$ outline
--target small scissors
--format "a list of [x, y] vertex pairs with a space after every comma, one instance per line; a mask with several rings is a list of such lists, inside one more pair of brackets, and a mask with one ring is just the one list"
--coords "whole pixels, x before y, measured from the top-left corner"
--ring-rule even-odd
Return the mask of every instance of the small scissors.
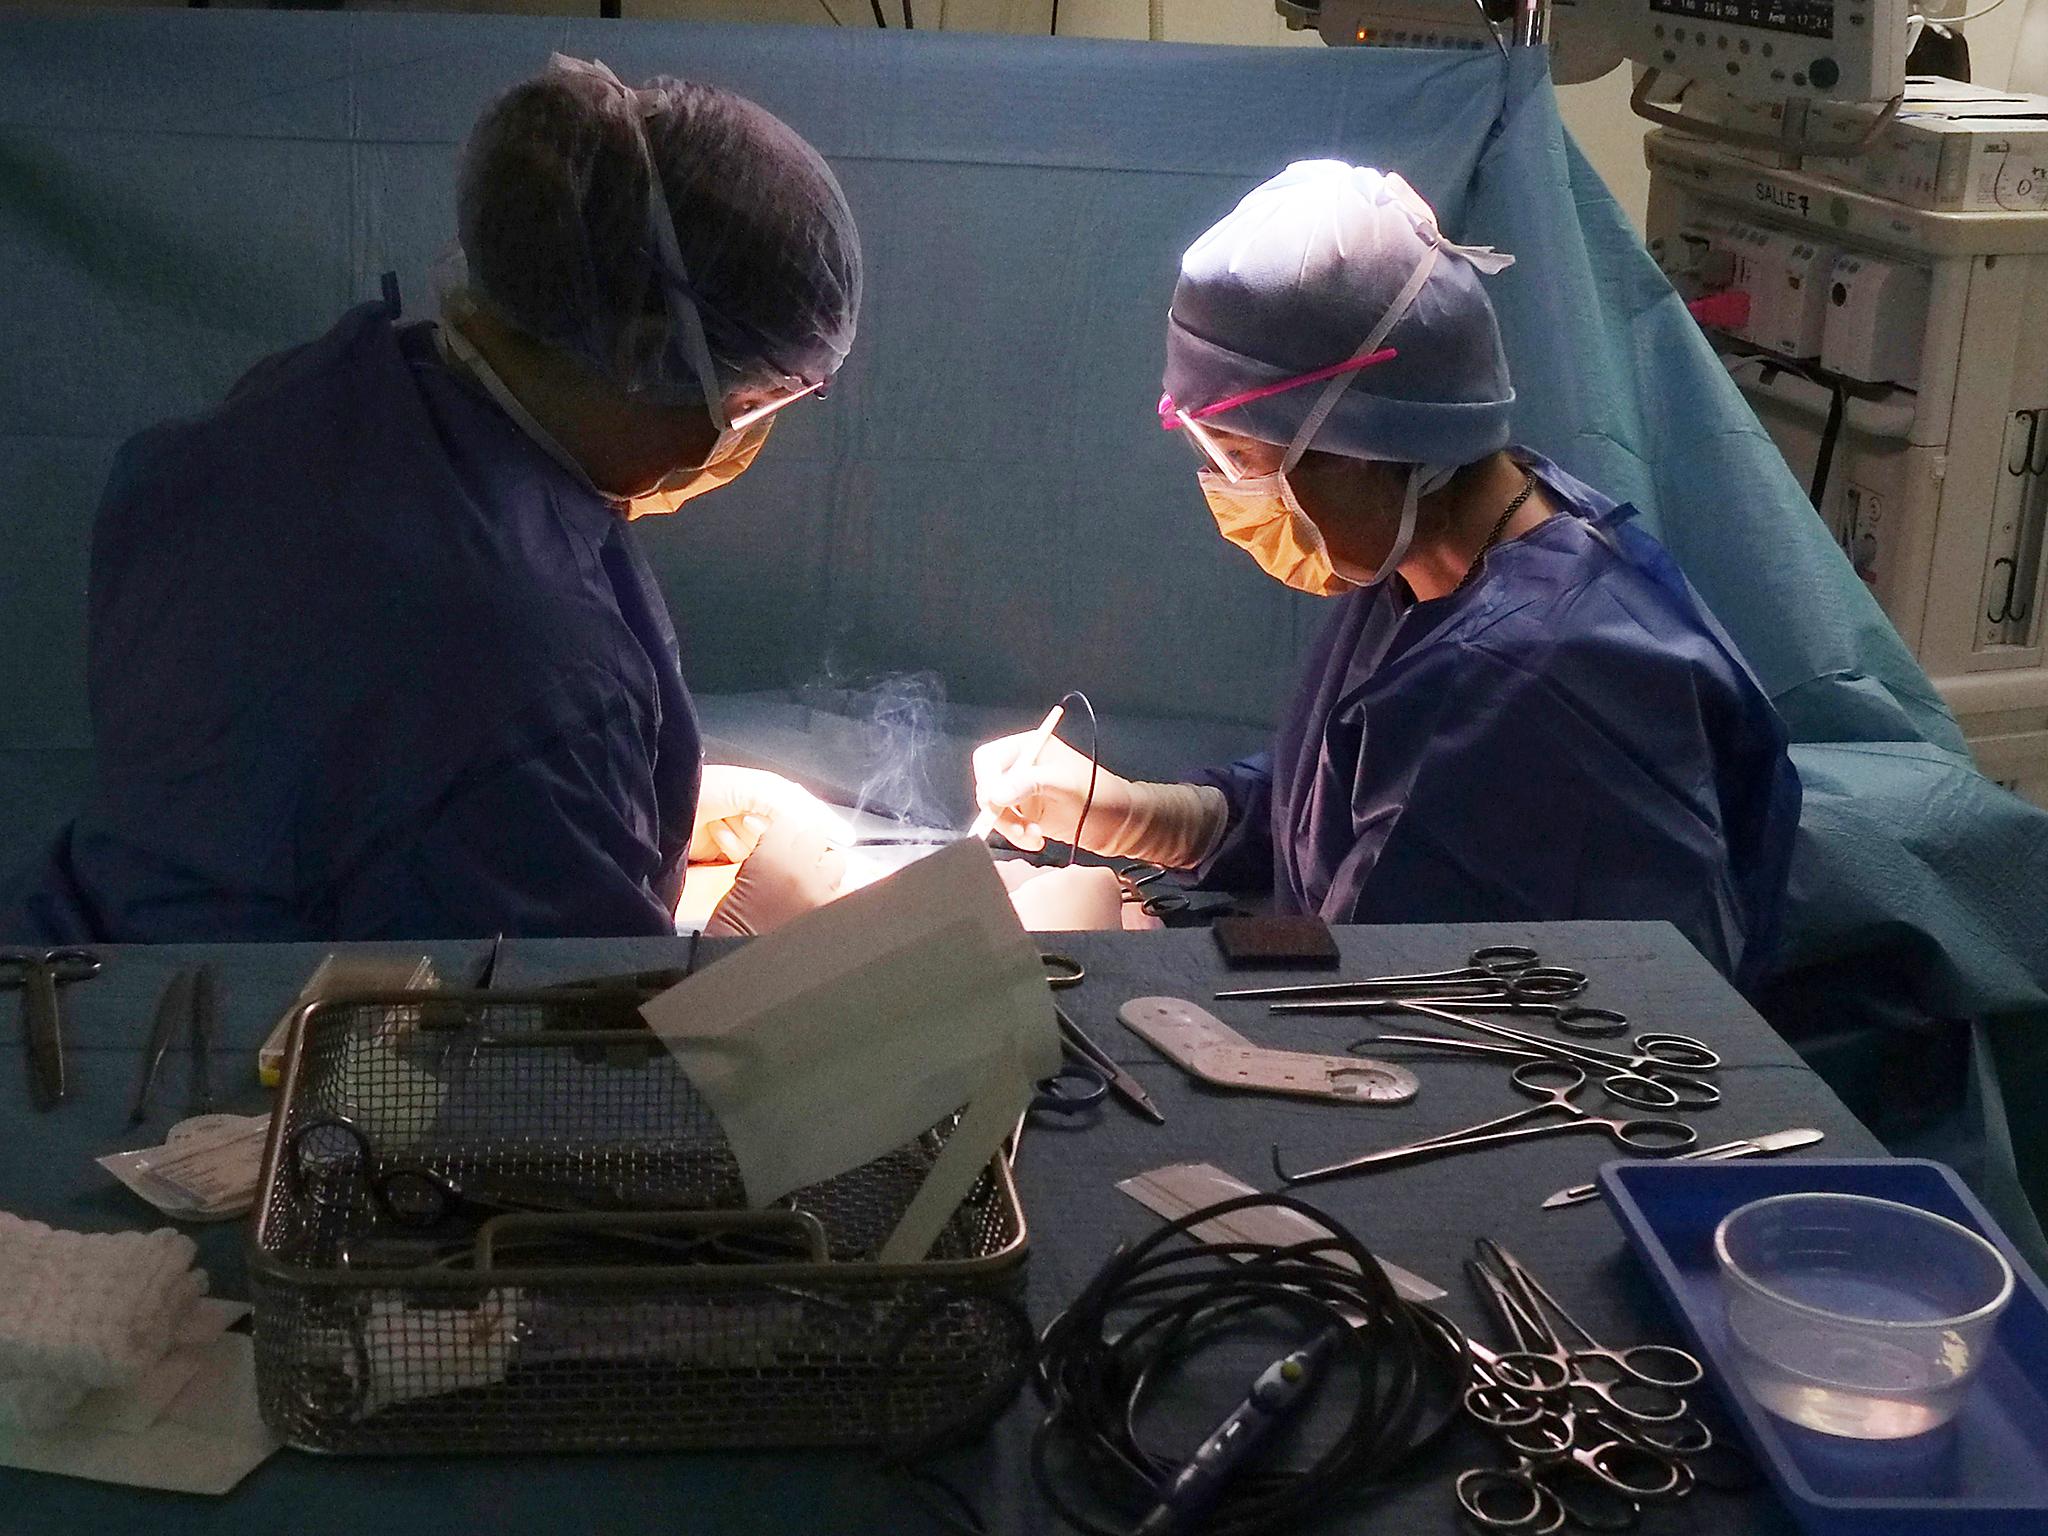
[[1148, 894], [1144, 887], [1167, 876], [1167, 867], [1146, 861], [1131, 861], [1115, 868], [1115, 872], [1122, 890], [1122, 899], [1125, 904], [1138, 904], [1145, 915], [1160, 918], [1188, 911], [1191, 905], [1190, 897], [1183, 891], [1167, 887], [1155, 894]]
[[0, 950], [0, 986], [23, 990], [21, 1011], [33, 1102], [38, 1111], [50, 1109], [67, 1096], [67, 1085], [59, 993], [63, 986], [89, 979], [99, 972], [103, 961], [93, 951], [75, 946], [42, 950]]
[[[1584, 1130], [1598, 1130], [1629, 1151], [1658, 1156], [1682, 1150], [1697, 1141], [1697, 1132], [1682, 1122], [1660, 1119], [1617, 1120], [1591, 1114], [1570, 1101], [1589, 1082], [1585, 1070], [1568, 1062], [1542, 1060], [1522, 1062], [1509, 1076], [1517, 1089], [1539, 1103], [1493, 1120], [1386, 1150], [1369, 1153], [1318, 1168], [1289, 1173], [1283, 1168], [1277, 1145], [1271, 1150], [1275, 1176], [1288, 1186], [1499, 1143]], [[1536, 1126], [1524, 1122], [1557, 1113], [1566, 1119]]]

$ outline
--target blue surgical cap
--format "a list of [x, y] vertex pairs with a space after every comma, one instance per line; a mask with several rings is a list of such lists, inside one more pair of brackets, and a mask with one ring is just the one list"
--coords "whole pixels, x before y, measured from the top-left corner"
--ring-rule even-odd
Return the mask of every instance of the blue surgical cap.
[[[1164, 387], [1178, 407], [1191, 411], [1352, 359], [1425, 261], [1434, 261], [1421, 288], [1381, 343], [1399, 356], [1356, 372], [1308, 446], [1349, 457], [1449, 466], [1468, 464], [1508, 445], [1513, 392], [1495, 314], [1479, 279], [1513, 260], [1485, 249], [1456, 246], [1440, 236], [1432, 210], [1399, 176], [1327, 159], [1297, 163], [1257, 188], [1185, 253], [1169, 316]], [[1308, 384], [1205, 418], [1205, 424], [1269, 443], [1290, 444], [1326, 390]]]
[[[464, 295], [513, 327], [578, 358], [623, 389], [659, 398], [696, 399], [709, 390], [794, 379], [814, 384], [831, 379], [852, 346], [863, 285], [858, 233], [843, 193], [823, 158], [790, 127], [755, 103], [716, 87], [660, 77], [639, 90], [627, 88], [603, 66], [557, 56], [543, 74], [505, 93], [478, 121], [464, 154], [457, 194]], [[699, 362], [706, 348], [717, 381], [699, 381]], [[692, 311], [706, 347], [694, 346]]]

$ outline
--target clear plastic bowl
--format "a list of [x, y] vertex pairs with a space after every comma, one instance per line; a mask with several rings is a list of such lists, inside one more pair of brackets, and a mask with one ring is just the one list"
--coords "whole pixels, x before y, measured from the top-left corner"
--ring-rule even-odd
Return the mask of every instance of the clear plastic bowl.
[[1953, 1418], [2014, 1289], [2014, 1272], [1992, 1244], [1951, 1220], [1898, 1203], [1859, 1195], [1816, 1193], [1777, 1196], [1749, 1203], [1724, 1218], [1713, 1236], [1729, 1324], [1745, 1384], [1763, 1406], [1782, 1417], [1823, 1433], [1861, 1439], [1894, 1439], [1928, 1432]]

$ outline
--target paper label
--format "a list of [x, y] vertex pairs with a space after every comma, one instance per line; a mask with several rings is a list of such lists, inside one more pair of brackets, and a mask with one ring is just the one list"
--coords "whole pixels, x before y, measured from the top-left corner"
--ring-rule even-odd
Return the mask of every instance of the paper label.
[[271, 1117], [222, 1114], [199, 1117], [174, 1126], [162, 1146], [108, 1155], [96, 1160], [132, 1191], [163, 1213], [187, 1220], [220, 1220], [242, 1215], [253, 1207]]

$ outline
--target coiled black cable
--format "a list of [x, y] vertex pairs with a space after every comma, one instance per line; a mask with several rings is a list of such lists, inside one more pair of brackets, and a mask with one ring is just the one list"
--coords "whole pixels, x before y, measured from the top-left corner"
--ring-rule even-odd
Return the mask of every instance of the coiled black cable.
[[[1153, 1507], [1192, 1446], [1176, 1454], [1147, 1441], [1141, 1425], [1147, 1410], [1179, 1368], [1235, 1330], [1286, 1319], [1301, 1331], [1301, 1343], [1333, 1327], [1338, 1339], [1324, 1393], [1348, 1389], [1356, 1397], [1340, 1431], [1303, 1466], [1252, 1465], [1233, 1480], [1200, 1528], [1206, 1536], [1241, 1536], [1290, 1528], [1341, 1494], [1384, 1481], [1457, 1419], [1467, 1367], [1462, 1336], [1448, 1320], [1400, 1297], [1369, 1249], [1323, 1211], [1285, 1194], [1250, 1194], [1196, 1210], [1117, 1252], [1043, 1335], [1032, 1380], [1046, 1410], [1031, 1442], [1031, 1468], [1041, 1493], [1065, 1523], [1088, 1536], [1121, 1536]], [[1260, 1206], [1282, 1208], [1312, 1220], [1329, 1235], [1291, 1246], [1194, 1240], [1190, 1228]]]

